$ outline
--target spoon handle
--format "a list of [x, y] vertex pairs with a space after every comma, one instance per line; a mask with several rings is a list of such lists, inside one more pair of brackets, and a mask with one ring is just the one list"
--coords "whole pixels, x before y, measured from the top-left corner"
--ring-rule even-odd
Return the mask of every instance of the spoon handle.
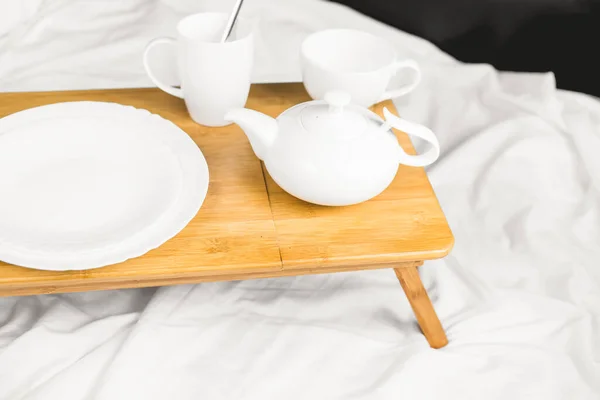
[[221, 39], [221, 43], [222, 43], [226, 42], [232, 31], [236, 20], [243, 2], [243, 0], [237, 0], [232, 13], [230, 16], [226, 26], [225, 30]]

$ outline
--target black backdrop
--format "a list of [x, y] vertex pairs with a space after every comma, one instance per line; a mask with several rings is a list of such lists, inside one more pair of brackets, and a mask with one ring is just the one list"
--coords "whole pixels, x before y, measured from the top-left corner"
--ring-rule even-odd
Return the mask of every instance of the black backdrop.
[[600, 0], [333, 0], [351, 7], [367, 15], [407, 32], [423, 37], [463, 62], [489, 63], [501, 70], [539, 72], [554, 71], [559, 88], [579, 91], [600, 96]]

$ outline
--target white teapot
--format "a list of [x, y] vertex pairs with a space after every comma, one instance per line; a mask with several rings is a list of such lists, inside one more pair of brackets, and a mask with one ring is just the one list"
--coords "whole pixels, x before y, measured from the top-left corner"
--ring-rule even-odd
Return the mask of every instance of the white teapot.
[[[399, 164], [419, 167], [429, 165], [436, 161], [439, 155], [439, 143], [433, 132], [424, 126], [401, 119], [384, 108], [385, 121], [367, 108], [350, 104], [350, 95], [344, 92], [328, 92], [323, 100], [310, 101], [296, 105], [285, 111], [276, 119], [247, 108], [233, 109], [226, 113], [225, 119], [237, 123], [246, 134], [257, 157], [263, 161], [270, 175], [278, 185], [293, 196], [311, 203], [329, 206], [341, 206], [359, 203], [375, 197], [388, 187], [396, 175]], [[392, 127], [421, 138], [430, 143], [431, 147], [422, 155], [409, 155], [404, 152], [391, 129]]]

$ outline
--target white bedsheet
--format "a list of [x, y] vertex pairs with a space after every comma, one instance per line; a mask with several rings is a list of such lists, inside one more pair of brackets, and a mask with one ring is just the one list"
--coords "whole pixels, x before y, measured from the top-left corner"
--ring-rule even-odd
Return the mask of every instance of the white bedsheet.
[[[211, 283], [170, 287], [0, 299], [0, 399], [462, 399], [600, 399], [600, 103], [589, 96], [556, 90], [552, 74], [499, 74], [488, 66], [459, 64], [427, 42], [390, 28], [339, 5], [313, 0], [246, 0], [243, 13], [261, 16], [255, 81], [298, 80], [297, 53], [299, 41], [311, 31], [334, 26], [355, 27], [387, 37], [402, 55], [416, 58], [424, 68], [424, 82], [413, 94], [396, 102], [402, 115], [431, 126], [439, 136], [444, 155], [428, 172], [456, 238], [455, 249], [447, 259], [427, 263], [420, 270], [451, 343], [443, 350], [431, 350], [415, 324], [411, 310], [393, 273], [388, 270], [239, 282]], [[226, 9], [232, 1], [58, 0], [0, 1], [0, 91], [149, 86], [139, 58], [146, 41], [158, 35], [173, 34], [177, 18], [197, 10]]]

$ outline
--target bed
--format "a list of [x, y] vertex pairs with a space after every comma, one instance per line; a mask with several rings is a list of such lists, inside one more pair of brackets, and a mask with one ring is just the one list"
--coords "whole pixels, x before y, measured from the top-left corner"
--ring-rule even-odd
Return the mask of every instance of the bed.
[[[587, 95], [557, 90], [552, 73], [499, 73], [487, 64], [461, 64], [426, 41], [383, 24], [336, 3], [313, 0], [247, 0], [242, 13], [260, 18], [254, 82], [299, 81], [298, 46], [307, 34], [327, 27], [353, 27], [388, 38], [402, 56], [415, 58], [425, 70], [422, 84], [410, 95], [395, 101], [401, 115], [430, 126], [439, 136], [443, 157], [427, 171], [457, 240], [453, 252], [445, 259], [424, 264], [420, 273], [451, 343], [442, 350], [431, 350], [414, 321], [410, 308], [390, 270], [127, 290], [0, 298], [0, 399], [117, 399], [121, 398], [232, 399], [595, 399], [600, 398], [600, 245], [600, 101]], [[176, 20], [192, 12], [229, 9], [231, 2], [200, 0], [102, 0], [85, 2], [73, 0], [2, 0], [0, 19], [0, 91], [29, 91], [152, 86], [142, 69], [141, 54], [146, 42], [157, 36], [174, 34]], [[170, 81], [177, 82], [164, 57], [157, 59]]]

